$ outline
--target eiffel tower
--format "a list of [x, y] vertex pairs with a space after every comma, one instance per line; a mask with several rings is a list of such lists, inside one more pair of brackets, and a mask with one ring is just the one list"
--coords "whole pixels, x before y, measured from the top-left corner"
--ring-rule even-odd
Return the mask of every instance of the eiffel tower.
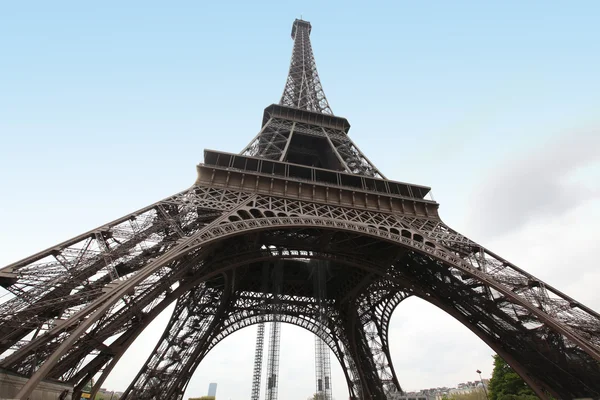
[[[313, 332], [329, 347], [341, 365], [351, 399], [385, 399], [388, 391], [401, 391], [401, 377], [394, 371], [388, 341], [389, 320], [397, 304], [414, 295], [436, 306], [462, 323], [510, 364], [541, 398], [567, 399], [600, 396], [600, 318], [599, 314], [444, 224], [438, 213], [438, 203], [427, 198], [430, 188], [387, 179], [349, 138], [349, 121], [333, 114], [320, 82], [310, 42], [311, 24], [303, 20], [294, 20], [292, 31], [294, 45], [289, 73], [280, 102], [266, 107], [260, 131], [238, 155], [206, 149], [203, 162], [197, 166], [198, 178], [192, 187], [1, 269], [0, 285], [13, 295], [0, 306], [1, 368], [29, 378], [16, 397], [25, 400], [43, 379], [57, 380], [73, 385], [74, 398], [80, 397], [83, 386], [96, 376], [93, 393], [98, 390], [126, 350], [157, 315], [174, 302], [173, 314], [156, 347], [124, 394], [124, 399], [181, 399], [195, 369], [220, 340], [245, 327], [275, 320], [296, 325]], [[317, 295], [313, 276], [321, 274], [323, 287]]]

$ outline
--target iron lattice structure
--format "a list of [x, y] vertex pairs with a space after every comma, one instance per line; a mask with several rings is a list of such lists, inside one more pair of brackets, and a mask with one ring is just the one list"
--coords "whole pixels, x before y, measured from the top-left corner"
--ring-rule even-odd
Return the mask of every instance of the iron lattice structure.
[[293, 26], [291, 35], [294, 42], [293, 51], [288, 76], [283, 94], [281, 98], [280, 104], [287, 106], [320, 113], [333, 114], [325, 95], [318, 74], [309, 36], [311, 31], [311, 26], [309, 22], [301, 20], [296, 20]]
[[[326, 344], [321, 338], [325, 332], [319, 332], [315, 337], [315, 364], [316, 394], [320, 400], [332, 400], [330, 361], [329, 349]], [[322, 330], [327, 324], [328, 318], [327, 313], [328, 309], [326, 292], [327, 282], [327, 263], [316, 260], [313, 265], [314, 294], [318, 309], [319, 324]]]
[[[260, 384], [262, 372], [264, 343], [265, 325], [264, 321], [260, 321], [258, 325], [256, 342], [255, 347], [255, 353], [253, 370], [253, 374], [251, 394], [251, 400], [260, 400]], [[266, 264], [263, 268], [262, 278], [263, 280], [261, 288], [262, 292], [264, 298], [269, 294], [268, 286], [269, 278]], [[269, 310], [265, 309], [264, 308], [263, 313], [268, 313]]]
[[255, 348], [255, 356], [253, 370], [253, 375], [251, 395], [251, 400], [259, 400], [260, 396], [260, 385], [262, 370], [262, 359], [264, 344], [264, 340], [265, 326], [264, 322], [260, 322], [258, 326], [257, 332], [257, 336]]
[[272, 314], [272, 321], [269, 339], [269, 351], [267, 363], [267, 371], [265, 396], [265, 400], [277, 400], [278, 396], [279, 378], [280, 337], [281, 333], [281, 300], [283, 277], [283, 265], [279, 262], [273, 266], [273, 271], [271, 277], [271, 291], [273, 295], [271, 312]]
[[[266, 107], [261, 131], [239, 155], [206, 150], [193, 187], [1, 269], [0, 284], [15, 296], [0, 305], [0, 344], [3, 357], [1, 367], [30, 377], [17, 397], [24, 400], [44, 377], [72, 383], [77, 396], [93, 375], [97, 377], [93, 390], [97, 391], [119, 359], [144, 328], [168, 305], [175, 302], [175, 309], [160, 341], [126, 392], [125, 399], [181, 399], [192, 373], [210, 350], [231, 333], [248, 326], [275, 320], [300, 326], [316, 334], [329, 347], [341, 365], [351, 398], [384, 399], [387, 390], [402, 390], [389, 354], [388, 325], [394, 308], [408, 296], [418, 296], [448, 313], [472, 331], [508, 362], [542, 398], [600, 397], [600, 316], [596, 312], [447, 226], [439, 217], [437, 203], [425, 198], [430, 188], [387, 180], [348, 138], [349, 121], [331, 114], [317, 76], [309, 41], [310, 23], [298, 20], [293, 24], [294, 52], [282, 103]], [[328, 263], [325, 297], [315, 296], [309, 260]], [[280, 265], [281, 286], [264, 293], [262, 274], [273, 274]]]

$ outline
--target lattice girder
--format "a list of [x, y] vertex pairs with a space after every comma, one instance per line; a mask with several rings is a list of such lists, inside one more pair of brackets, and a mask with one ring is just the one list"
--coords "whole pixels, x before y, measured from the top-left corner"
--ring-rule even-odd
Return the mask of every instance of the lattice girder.
[[[313, 211], [318, 209], [318, 207], [307, 205], [306, 205], [301, 209], [304, 210], [311, 210], [312, 213]], [[368, 222], [373, 222], [372, 217], [363, 213], [360, 215], [363, 219], [366, 217]], [[345, 215], [343, 216], [353, 215], [352, 213], [345, 213], [340, 210], [336, 215], [340, 216]], [[240, 226], [245, 225], [248, 223], [245, 221], [236, 221], [236, 223]], [[383, 231], [380, 229], [376, 229], [377, 236], [381, 237]], [[420, 246], [416, 243], [412, 243], [416, 248], [425, 247], [421, 245]], [[404, 243], [407, 242], [407, 238], [401, 237], [403, 238], [399, 240]], [[292, 212], [299, 210], [298, 209], [298, 208], [291, 207], [293, 208], [291, 208]], [[357, 231], [363, 231], [365, 230], [357, 226]], [[278, 203], [273, 201], [272, 201], [268, 202], [272, 205]], [[286, 222], [284, 217], [278, 217], [282, 219], [283, 220], [279, 222]], [[226, 224], [230, 224], [232, 223], [227, 223], [223, 220], [221, 225]], [[299, 220], [295, 221], [288, 221], [288, 223], [301, 221]], [[360, 216], [354, 215], [353, 218], [355, 219]], [[253, 205], [256, 205], [256, 202], [253, 202]], [[269, 224], [273, 222], [274, 221], [269, 221]], [[285, 204], [282, 204], [282, 206], [285, 206]], [[329, 213], [332, 210], [328, 210]], [[380, 222], [381, 220], [381, 216], [379, 220]], [[268, 221], [262, 221], [264, 222], [262, 223], [266, 222]], [[388, 235], [383, 235], [386, 236], [390, 236]], [[282, 207], [285, 209], [286, 207]], [[268, 219], [266, 220], [270, 220], [272, 219]], [[369, 229], [366, 230], [369, 231]], [[333, 214], [328, 214], [331, 215]], [[253, 225], [255, 224], [250, 224]], [[371, 232], [374, 233], [376, 232]], [[456, 271], [459, 272], [461, 271]]]
[[356, 300], [359, 318], [362, 322], [365, 333], [378, 375], [382, 383], [384, 392], [387, 397], [396, 392], [402, 392], [399, 380], [394, 369], [390, 353], [388, 331], [392, 313], [399, 303], [411, 295], [406, 292], [406, 288], [386, 278], [380, 278], [373, 282], [362, 292], [360, 297]]
[[[207, 353], [226, 337], [240, 329], [252, 325], [276, 320], [297, 325], [317, 334], [321, 334], [323, 330], [318, 326], [316, 304], [296, 303], [293, 298], [283, 300], [278, 306], [272, 298], [265, 303], [265, 298], [259, 293], [237, 293], [224, 308], [228, 310], [228, 314], [223, 316], [219, 324], [219, 329], [211, 329], [211, 334], [205, 337], [205, 333], [199, 333], [195, 336], [191, 336], [189, 342], [189, 353], [196, 355], [193, 359], [181, 357], [166, 366], [170, 368], [169, 373], [153, 366], [153, 360], [161, 360], [169, 357], [173, 350], [172, 346], [159, 344], [136, 379], [135, 384], [124, 393], [123, 398], [157, 399], [162, 398], [180, 399], [193, 372]], [[163, 336], [163, 343], [165, 338], [185, 336], [190, 335], [190, 327], [181, 322], [181, 317], [176, 311], [172, 316]], [[189, 303], [193, 300], [187, 295], [179, 304]], [[322, 336], [331, 344], [332, 340], [330, 336]], [[271, 312], [263, 315], [264, 309], [280, 313]], [[157, 375], [156, 371], [162, 372]], [[152, 383], [152, 387], [147, 386]]]
[[[184, 393], [176, 393], [167, 389], [172, 386], [185, 387], [194, 370], [208, 352], [222, 340], [238, 330], [251, 325], [272, 321], [276, 318], [281, 321], [299, 326], [312, 332], [329, 346], [339, 360], [351, 357], [352, 351], [345, 348], [340, 352], [337, 343], [344, 343], [344, 346], [348, 346], [347, 339], [339, 340], [340, 331], [334, 332], [325, 327], [339, 326], [339, 322], [334, 319], [324, 325], [318, 320], [322, 320], [316, 302], [312, 299], [304, 299], [284, 298], [278, 306], [272, 298], [267, 303], [261, 293], [241, 293], [234, 297], [233, 304], [227, 308], [232, 312], [223, 322], [221, 331], [217, 331], [209, 345], [202, 351], [194, 350], [198, 356], [195, 360], [193, 368], [187, 369], [185, 374], [179, 374], [175, 377], [171, 374], [160, 374], [160, 379], [156, 378], [154, 387], [162, 389], [135, 390], [136, 398], [150, 399], [159, 398], [167, 394], [178, 400]], [[174, 314], [163, 337], [172, 336], [179, 336], [184, 329], [182, 324], [177, 325], [176, 321], [180, 319], [178, 314]], [[166, 357], [170, 350], [165, 346], [157, 346], [155, 351], [160, 351], [150, 357], [149, 361], [154, 358], [160, 359]], [[361, 388], [361, 382], [356, 372], [356, 368], [351, 368], [350, 374], [353, 385], [357, 388]], [[271, 312], [263, 315], [264, 310], [270, 307], [274, 312], [276, 307], [279, 313]], [[122, 397], [133, 396], [134, 391], [130, 388]], [[194, 339], [189, 343], [206, 343], [206, 339], [200, 340]], [[180, 330], [176, 333], [169, 331], [176, 325]], [[150, 369], [147, 365], [142, 368], [142, 372]], [[338, 314], [333, 310], [329, 315]], [[350, 365], [355, 365], [354, 361], [350, 361]], [[347, 337], [346, 332], [342, 336]]]
[[396, 262], [392, 271], [393, 279], [403, 282], [409, 293], [414, 294], [438, 306], [461, 322], [475, 333], [504, 358], [524, 377], [540, 397], [551, 396], [561, 398], [581, 397], [585, 393], [594, 393], [598, 391], [597, 383], [600, 378], [600, 369], [592, 357], [581, 358], [582, 350], [574, 346], [564, 346], [566, 339], [558, 346], [565, 357], [561, 360], [548, 358], [550, 348], [558, 355], [557, 343], [549, 341], [536, 329], [516, 318], [487, 297], [486, 293], [473, 290], [472, 286], [456, 276], [447, 266], [415, 252], [411, 252]]
[[294, 41], [294, 46], [288, 76], [280, 104], [305, 110], [329, 114], [333, 114], [326, 98], [317, 72], [316, 63], [313, 54], [309, 36], [311, 28], [309, 22], [297, 19], [294, 23], [292, 34]]
[[[107, 337], [126, 327], [121, 326], [122, 321], [126, 321], [126, 310], [110, 318], [103, 324], [98, 326], [93, 330], [94, 334], [89, 334], [84, 337], [83, 341], [71, 347], [68, 358], [61, 358], [61, 364], [53, 369], [53, 371], [63, 371], [71, 366], [68, 363], [69, 358], [76, 360], [83, 358], [85, 356], [85, 352], [101, 343], [103, 338]], [[144, 291], [140, 291], [136, 296], [132, 297], [130, 303], [141, 306], [154, 299], [155, 293]], [[237, 257], [240, 261], [236, 261], [236, 257], [230, 257], [219, 262], [221, 267], [226, 266], [230, 268], [234, 267], [238, 263], [248, 262], [249, 254], [242, 254]], [[274, 250], [255, 252], [255, 259], [273, 258], [279, 253]], [[307, 255], [300, 252], [286, 250], [282, 256], [290, 258], [301, 256], [304, 257]], [[60, 342], [53, 342], [40, 344], [40, 347], [47, 349], [54, 349]], [[333, 257], [333, 259], [345, 260], [349, 258], [341, 255], [331, 255], [325, 257]], [[148, 322], [148, 313], [151, 311], [146, 311], [140, 319]], [[160, 279], [174, 281], [174, 277], [164, 276]], [[229, 243], [226, 247], [230, 254], [232, 246]], [[190, 274], [182, 272], [179, 276], [186, 277]], [[29, 360], [22, 360], [23, 365], [27, 366]], [[52, 376], [58, 378], [58, 372], [53, 372]], [[191, 264], [196, 263], [192, 259]], [[179, 291], [179, 287], [175, 291]]]
[[324, 139], [322, 144], [314, 154], [322, 156], [328, 152], [336, 158], [338, 163], [328, 163], [329, 168], [355, 174], [384, 179], [385, 177], [352, 141], [343, 128], [329, 128], [314, 124], [302, 123], [285, 119], [272, 117], [268, 119], [264, 126], [248, 145], [241, 151], [242, 155], [280, 161], [287, 161], [289, 156], [290, 152], [312, 151], [312, 149], [304, 149], [291, 145], [293, 137], [306, 136]]
[[[524, 289], [523, 280], [531, 280], [531, 276], [524, 276], [509, 264], [491, 257], [482, 247], [469, 244], [474, 249], [478, 249], [486, 258], [476, 258], [464, 255], [464, 248], [453, 254], [451, 244], [441, 235], [435, 241], [427, 235], [426, 224], [417, 224], [417, 220], [408, 221], [394, 216], [332, 206], [264, 196], [248, 197], [238, 193], [237, 198], [247, 198], [247, 202], [203, 228], [186, 239], [180, 240], [165, 255], [150, 263], [131, 278], [116, 286], [114, 292], [124, 293], [144, 282], [144, 278], [154, 276], [153, 280], [145, 282], [146, 286], [153, 285], [159, 279], [167, 279], [162, 268], [166, 261], [172, 262], [185, 255], [224, 237], [268, 229], [302, 229], [315, 228], [348, 231], [399, 244], [442, 261], [453, 277], [471, 285], [478, 282], [471, 290], [487, 298], [496, 307], [511, 315], [513, 320], [519, 320], [526, 316], [529, 320], [556, 330], [565, 340], [566, 345], [580, 347], [593, 357], [597, 357], [596, 336], [586, 341], [595, 331], [597, 320], [580, 308], [577, 303], [569, 299], [553, 299], [553, 306], [548, 308], [551, 315], [538, 307], [550, 296], [541, 296], [539, 287]], [[65, 330], [69, 325], [67, 320], [63, 329], [53, 328], [55, 332], [50, 343], [45, 335], [37, 339], [37, 345], [56, 343], [47, 348], [59, 348], [70, 340], [72, 335], [65, 335]], [[108, 291], [90, 304], [101, 304], [107, 312], [112, 308], [106, 303], [112, 291]], [[91, 312], [95, 307], [88, 308], [71, 318], [72, 324], [85, 318], [85, 312]], [[406, 230], [407, 222], [412, 224], [411, 238], [390, 232]], [[247, 210], [246, 216], [255, 214], [254, 218], [240, 220], [234, 218], [243, 209]], [[272, 213], [295, 216], [264, 217], [268, 211]], [[512, 291], [513, 287], [506, 286], [512, 282], [518, 286], [517, 294]], [[83, 322], [91, 327], [94, 322], [89, 318]], [[436, 245], [432, 247], [422, 244], [429, 240]], [[450, 233], [456, 243], [459, 234]], [[556, 302], [570, 307], [556, 308]], [[579, 328], [582, 318], [585, 322], [584, 330]], [[435, 229], [439, 230], [440, 224], [436, 222]], [[532, 299], [538, 306], [532, 305]]]
[[[217, 288], [202, 285], [193, 289], [180, 298], [162, 337], [138, 375], [123, 395], [123, 398], [153, 399], [180, 398], [183, 394], [183, 389], [180, 382], [185, 375], [185, 368], [209, 342], [209, 338], [220, 323], [220, 318], [225, 312], [229, 295], [229, 287], [226, 283], [223, 287]], [[224, 283], [229, 281], [225, 278]]]
[[[40, 329], [38, 335], [72, 315], [87, 304], [100, 297], [108, 284], [115, 279], [115, 274], [125, 276], [139, 270], [150, 260], [173, 246], [183, 236], [191, 234], [221, 214], [223, 210], [230, 209], [243, 199], [227, 190], [198, 187], [193, 188], [145, 208], [16, 263], [9, 265], [0, 271], [0, 277], [10, 275], [12, 283], [6, 288], [18, 296], [0, 305], [0, 352], [6, 351], [31, 332]], [[47, 273], [56, 270], [60, 265], [60, 270], [54, 275]], [[104, 245], [97, 244], [104, 237]], [[106, 264], [107, 259], [111, 259], [111, 265]], [[249, 194], [240, 194], [247, 198]]]

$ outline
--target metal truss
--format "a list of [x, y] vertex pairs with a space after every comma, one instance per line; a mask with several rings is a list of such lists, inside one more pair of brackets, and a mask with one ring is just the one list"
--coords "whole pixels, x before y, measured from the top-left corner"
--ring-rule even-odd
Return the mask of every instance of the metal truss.
[[[387, 180], [347, 137], [348, 121], [333, 116], [320, 86], [309, 41], [310, 25], [298, 19], [293, 26], [294, 52], [282, 104], [267, 107], [262, 130], [241, 155], [212, 152], [205, 157], [223, 158], [225, 166], [213, 161], [198, 166], [198, 182], [189, 189], [1, 269], [0, 284], [13, 296], [0, 305], [0, 366], [30, 378], [16, 397], [25, 400], [43, 378], [72, 383], [76, 396], [92, 377], [99, 376], [92, 391], [96, 392], [127, 349], [154, 318], [175, 301], [177, 305], [164, 334], [124, 397], [140, 399], [180, 399], [195, 369], [216, 344], [241, 328], [271, 321], [294, 324], [311, 331], [330, 348], [342, 367], [351, 399], [385, 399], [389, 391], [401, 391], [400, 380], [392, 367], [388, 341], [389, 320], [394, 309], [407, 296], [418, 296], [445, 311], [466, 326], [506, 360], [542, 398], [600, 397], [600, 315], [577, 301], [447, 226], [438, 216], [436, 202], [423, 200], [426, 189]], [[315, 292], [309, 267], [314, 261], [328, 265], [324, 289]], [[265, 289], [262, 270], [281, 264], [280, 287]]]
[[[136, 313], [142, 316], [171, 291], [178, 288], [182, 279], [191, 274], [201, 274], [208, 279], [218, 272], [215, 267], [204, 262], [212, 245], [229, 238], [246, 237], [254, 232], [277, 232], [279, 242], [300, 243], [297, 235], [304, 235], [314, 242], [301, 247], [323, 246], [322, 238], [328, 238], [326, 247], [331, 251], [357, 253], [362, 257], [372, 257], [374, 249], [388, 258], [380, 261], [381, 273], [391, 274], [398, 260], [390, 262], [398, 254], [406, 254], [406, 249], [423, 257], [421, 271], [430, 275], [434, 264], [445, 271], [443, 285], [459, 282], [465, 296], [471, 300], [457, 311], [471, 318], [471, 328], [480, 331], [496, 350], [506, 347], [510, 337], [517, 337], [513, 357], [536, 381], [538, 386], [561, 393], [572, 393], [578, 390], [598, 390], [594, 381], [599, 375], [593, 372], [594, 360], [599, 360], [598, 339], [600, 330], [598, 315], [547, 285], [536, 285], [534, 278], [445, 226], [441, 221], [404, 218], [400, 216], [282, 198], [241, 194], [221, 189], [221, 194], [246, 200], [183, 240], [177, 240], [171, 249], [165, 245], [163, 254], [153, 260], [146, 260], [145, 266], [130, 275], [105, 285], [103, 293], [61, 325], [53, 327], [4, 359], [1, 366], [25, 373], [31, 370], [43, 371], [44, 366], [51, 364], [44, 374], [64, 379], [75, 375], [86, 366], [66, 360], [80, 360], [93, 351], [100, 351], [105, 339], [126, 330]], [[353, 381], [360, 380], [362, 393], [379, 396], [377, 387], [363, 388], [365, 380], [371, 382], [370, 371], [377, 371], [377, 381], [388, 384], [395, 374], [376, 365], [392, 364], [373, 359], [384, 353], [389, 362], [384, 325], [370, 322], [358, 313], [360, 303], [356, 303], [345, 314], [345, 331], [353, 332], [351, 336], [338, 331], [340, 345], [333, 344]], [[342, 300], [361, 283], [348, 275], [349, 285], [327, 290]], [[200, 188], [186, 193], [209, 193], [216, 195], [216, 190]], [[343, 233], [340, 243], [353, 244], [350, 248], [339, 247], [334, 237]], [[565, 371], [579, 387], [575, 390], [564, 378]], [[440, 289], [438, 281], [431, 281], [428, 293]], [[481, 298], [481, 309], [473, 310], [473, 298]], [[483, 313], [491, 319], [489, 326], [481, 321]], [[299, 258], [302, 253], [285, 250]], [[389, 317], [390, 312], [379, 311], [380, 315]], [[380, 349], [372, 348], [375, 342], [380, 343]], [[380, 339], [373, 340], [376, 330]], [[232, 269], [233, 260], [229, 259], [228, 264]], [[558, 382], [567, 386], [557, 388]], [[11, 324], [14, 319], [1, 322]], [[386, 252], [380, 250], [385, 244]], [[276, 250], [261, 250], [272, 253]]]
[[[35, 331], [37, 337], [52, 328], [59, 327], [61, 323], [101, 296], [120, 279], [115, 280], [116, 276], [126, 276], [139, 270], [155, 257], [173, 247], [178, 240], [198, 230], [217, 217], [225, 210], [235, 207], [239, 200], [239, 193], [208, 188], [194, 187], [188, 190], [145, 208], [16, 263], [8, 266], [0, 271], [0, 281], [15, 297], [0, 305], [0, 353], [17, 349], [29, 342], [28, 334]], [[107, 267], [106, 259], [113, 260]], [[245, 199], [249, 194], [242, 194]]]
[[329, 349], [323, 340], [316, 335], [315, 336], [315, 365], [316, 387], [316, 393], [320, 395], [320, 398], [330, 400], [332, 399], [331, 372], [330, 364]]
[[320, 149], [321, 153], [331, 152], [339, 163], [333, 165], [336, 169], [351, 173], [384, 179], [385, 177], [359, 149], [350, 138], [344, 130], [325, 127], [313, 124], [297, 122], [271, 116], [255, 137], [240, 153], [244, 155], [280, 161], [286, 161], [286, 157], [291, 149], [298, 151], [310, 151], [310, 149], [295, 148], [291, 143], [294, 136], [306, 136], [325, 139]]
[[291, 138], [296, 124], [295, 122], [283, 119], [272, 118], [265, 124], [248, 146], [242, 150], [242, 154], [251, 156], [283, 161], [286, 149]]
[[316, 64], [313, 54], [309, 36], [310, 36], [311, 26], [308, 21], [296, 19], [293, 25], [292, 34], [294, 45], [288, 76], [280, 104], [311, 111], [329, 114], [333, 114], [325, 96], [317, 71]]
[[[259, 400], [260, 396], [260, 385], [263, 361], [262, 362], [264, 344], [265, 326], [264, 321], [261, 321], [258, 326], [255, 350], [255, 357], [254, 361], [252, 385], [251, 396], [251, 400]], [[262, 290], [264, 299], [266, 300], [268, 291], [269, 273], [268, 265], [264, 265], [262, 272]], [[266, 309], [262, 311], [266, 314]]]
[[227, 302], [226, 278], [221, 287], [210, 287], [206, 285], [202, 285], [188, 292], [178, 300], [175, 310], [159, 343], [134, 381], [122, 397], [145, 399], [170, 399], [181, 398], [189, 379], [186, 374], [190, 364], [194, 362], [204, 347], [208, 345], [208, 339], [219, 323], [218, 318]]
[[360, 318], [365, 332], [365, 336], [372, 354], [378, 376], [382, 384], [385, 395], [388, 397], [391, 393], [402, 392], [400, 384], [393, 367], [389, 346], [388, 329], [392, 313], [396, 307], [401, 301], [411, 295], [403, 291], [403, 287], [395, 284], [386, 279], [373, 281], [358, 300], [358, 306]]
[[253, 370], [252, 388], [251, 395], [251, 400], [259, 400], [260, 396], [260, 385], [262, 370], [262, 359], [264, 343], [265, 327], [265, 323], [261, 322], [258, 326], [257, 333], [257, 337], [255, 347], [255, 356]]
[[[235, 331], [254, 323], [264, 326], [265, 316], [264, 311], [268, 311], [269, 320], [273, 321], [271, 333], [271, 347], [269, 356], [272, 360], [269, 377], [272, 381], [267, 389], [267, 396], [277, 396], [277, 383], [273, 381], [277, 379], [278, 340], [273, 338], [279, 334], [280, 322], [292, 323], [310, 330], [332, 342], [325, 330], [319, 327], [319, 306], [314, 299], [285, 296], [280, 300], [274, 295], [266, 299], [261, 293], [253, 293], [238, 291], [234, 288], [226, 291], [236, 292], [227, 300], [216, 295], [210, 297], [208, 302], [203, 302], [197, 293], [207, 292], [204, 285], [181, 297], [162, 338], [131, 387], [124, 393], [123, 398], [157, 399], [162, 398], [180, 399], [195, 367], [201, 360], [216, 344]], [[213, 322], [210, 329], [211, 335], [206, 334], [207, 330], [203, 329], [208, 323], [219, 319], [222, 323]], [[214, 307], [219, 304], [222, 310], [228, 310], [228, 315], [222, 314]], [[184, 368], [192, 359], [196, 361], [193, 368]], [[192, 308], [199, 311], [191, 312]], [[284, 316], [279, 313], [285, 311]]]
[[[331, 373], [329, 351], [326, 345], [320, 337], [318, 333], [315, 337], [315, 366], [316, 392], [321, 400], [332, 400]], [[318, 309], [318, 318], [321, 329], [326, 325], [329, 319], [327, 314], [329, 309], [327, 302], [326, 288], [327, 284], [327, 263], [317, 261], [312, 264], [313, 268], [314, 296], [316, 300]]]
[[281, 316], [280, 318], [281, 304], [282, 276], [283, 272], [281, 263], [274, 264], [271, 280], [272, 284], [273, 304], [271, 311], [273, 318], [270, 330], [269, 343], [269, 350], [267, 362], [267, 371], [265, 397], [266, 400], [277, 400], [278, 396], [279, 378], [280, 339], [281, 331]]

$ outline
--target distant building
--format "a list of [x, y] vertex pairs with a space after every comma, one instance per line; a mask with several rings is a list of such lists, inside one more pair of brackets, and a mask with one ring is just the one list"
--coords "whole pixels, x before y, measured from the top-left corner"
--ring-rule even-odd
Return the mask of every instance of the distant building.
[[208, 395], [206, 396], [197, 397], [193, 398], [189, 398], [188, 400], [216, 400], [217, 383], [210, 383], [209, 386], [208, 391]]
[[443, 387], [424, 389], [417, 392], [406, 392], [402, 394], [399, 392], [392, 392], [387, 395], [387, 400], [441, 400], [445, 397], [450, 397], [454, 394], [467, 394], [476, 391], [482, 391], [489, 385], [489, 379], [483, 379], [483, 381], [472, 381], [464, 383], [460, 383], [454, 388]]
[[485, 386], [487, 389], [487, 382], [485, 382], [489, 380], [484, 380], [484, 382], [478, 381], [471, 381], [464, 383], [459, 383], [456, 388], [451, 389], [449, 392], [450, 395], [457, 394], [468, 394], [477, 391], [483, 391]]
[[388, 400], [435, 400], [432, 398], [428, 397], [428, 396], [421, 393], [407, 393], [401, 394], [398, 392], [394, 393], [392, 393], [388, 395]]
[[396, 392], [388, 393], [387, 398], [389, 400], [435, 400], [427, 394], [428, 393], [420, 392], [403, 392], [405, 393]]
[[212, 396], [216, 397], [217, 387], [217, 383], [210, 383], [209, 385], [208, 392], [208, 396]]

